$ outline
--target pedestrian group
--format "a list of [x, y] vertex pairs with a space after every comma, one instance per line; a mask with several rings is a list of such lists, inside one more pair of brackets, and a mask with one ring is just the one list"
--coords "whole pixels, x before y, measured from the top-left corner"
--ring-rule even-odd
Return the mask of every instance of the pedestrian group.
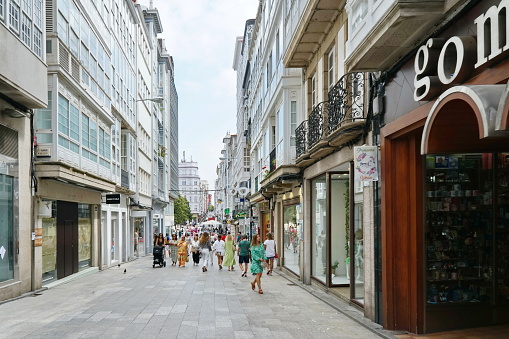
[[191, 255], [194, 266], [201, 266], [202, 272], [207, 272], [207, 267], [213, 265], [212, 258], [214, 254], [217, 258], [218, 269], [221, 270], [226, 267], [228, 271], [235, 271], [235, 266], [237, 263], [235, 259], [235, 253], [238, 257], [238, 262], [241, 273], [241, 277], [247, 277], [250, 262], [251, 262], [250, 271], [255, 278], [251, 283], [252, 291], [258, 287], [258, 293], [263, 294], [261, 283], [261, 279], [265, 268], [267, 268], [267, 275], [272, 275], [274, 261], [277, 257], [276, 245], [272, 233], [267, 233], [267, 240], [261, 244], [260, 234], [255, 234], [249, 242], [247, 235], [239, 234], [235, 242], [233, 236], [229, 233], [225, 235], [217, 234], [211, 236], [208, 232], [204, 232], [199, 235], [182, 234], [179, 241], [176, 234], [163, 236], [163, 233], [154, 234], [154, 239], [153, 246], [164, 246], [165, 256], [169, 258], [173, 266], [185, 267]]

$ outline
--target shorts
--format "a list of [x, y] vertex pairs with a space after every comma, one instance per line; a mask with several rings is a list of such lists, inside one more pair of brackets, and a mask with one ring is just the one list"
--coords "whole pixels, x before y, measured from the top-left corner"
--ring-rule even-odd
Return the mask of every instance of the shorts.
[[216, 255], [219, 256], [224, 256], [224, 252], [222, 251], [216, 251]]
[[267, 257], [267, 260], [274, 259], [274, 256], [270, 257]]
[[239, 255], [239, 264], [248, 264], [249, 262], [249, 255]]

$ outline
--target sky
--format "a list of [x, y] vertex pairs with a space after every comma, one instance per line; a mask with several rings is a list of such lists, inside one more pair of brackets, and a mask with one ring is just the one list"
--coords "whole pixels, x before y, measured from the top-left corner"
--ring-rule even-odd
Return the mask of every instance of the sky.
[[[217, 167], [223, 146], [222, 141], [228, 132], [236, 134], [236, 73], [233, 69], [233, 63], [236, 38], [244, 35], [245, 21], [255, 18], [259, 0], [153, 0], [153, 6], [159, 10], [163, 31], [159, 36], [164, 39], [169, 54], [173, 57], [175, 68], [175, 82], [179, 99], [179, 163], [182, 159], [184, 150], [187, 162], [191, 160], [198, 162], [200, 178], [208, 181], [211, 190], [214, 186]], [[138, 3], [149, 6], [150, 0], [139, 0]]]

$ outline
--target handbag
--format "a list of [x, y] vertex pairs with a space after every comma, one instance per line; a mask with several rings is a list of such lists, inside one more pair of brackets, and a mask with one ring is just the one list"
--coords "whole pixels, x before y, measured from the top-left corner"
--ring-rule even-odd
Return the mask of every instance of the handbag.
[[276, 253], [274, 257], [276, 259], [280, 258], [279, 257], [278, 253]]
[[260, 264], [260, 265], [264, 270], [267, 266], [267, 263], [265, 261], [261, 261]]

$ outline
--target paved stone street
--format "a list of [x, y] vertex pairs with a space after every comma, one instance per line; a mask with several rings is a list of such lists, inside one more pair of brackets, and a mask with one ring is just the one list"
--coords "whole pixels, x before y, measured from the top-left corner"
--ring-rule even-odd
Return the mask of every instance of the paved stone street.
[[[376, 333], [318, 298], [311, 293], [276, 273], [272, 276], [264, 275], [262, 279], [263, 295], [251, 290], [251, 275], [242, 279], [238, 270], [231, 272], [225, 270], [219, 271], [216, 266], [209, 267], [208, 272], [202, 273], [201, 268], [190, 263], [184, 268], [168, 266], [164, 268], [152, 268], [151, 257], [145, 257], [115, 268], [92, 274], [46, 290], [37, 295], [29, 296], [0, 305], [1, 324], [0, 338], [154, 338], [158, 337], [173, 338], [381, 338]], [[391, 337], [382, 331], [381, 336]]]

